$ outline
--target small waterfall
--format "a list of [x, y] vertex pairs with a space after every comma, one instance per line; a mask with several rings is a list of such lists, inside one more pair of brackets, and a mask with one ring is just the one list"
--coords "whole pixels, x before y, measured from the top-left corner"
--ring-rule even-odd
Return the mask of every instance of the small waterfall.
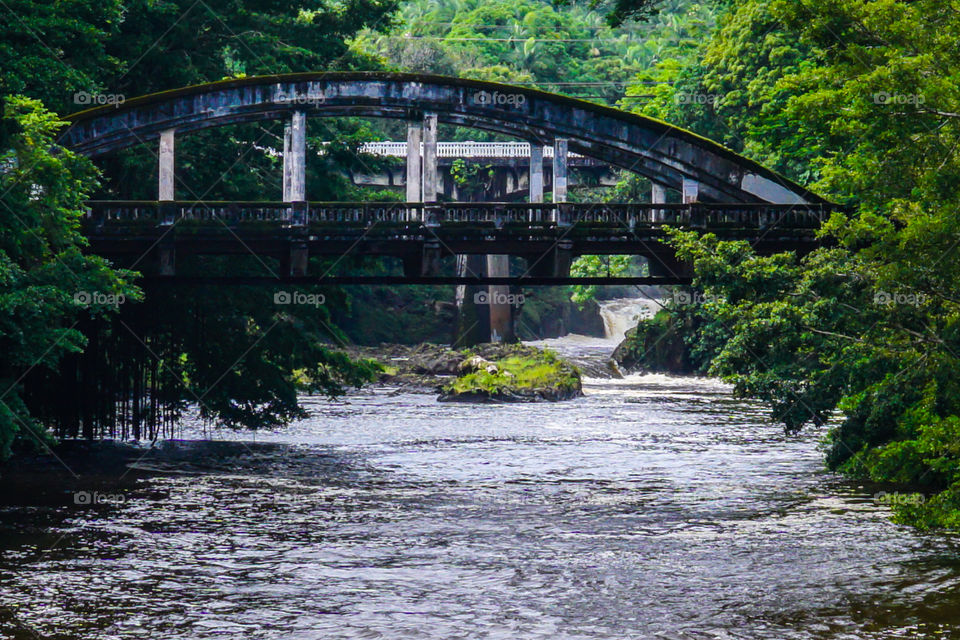
[[639, 320], [652, 317], [660, 307], [657, 300], [644, 297], [642, 298], [623, 298], [599, 301], [600, 309], [600, 314], [603, 319], [606, 339], [618, 343], [623, 340], [626, 332], [637, 325]]
[[651, 297], [640, 298], [622, 298], [598, 301], [601, 317], [604, 323], [605, 337], [603, 338], [571, 334], [558, 338], [535, 341], [526, 343], [543, 348], [550, 348], [567, 360], [577, 365], [585, 376], [596, 379], [622, 376], [610, 359], [611, 354], [615, 348], [623, 339], [626, 331], [635, 327], [640, 319], [652, 317], [660, 308], [659, 299]]

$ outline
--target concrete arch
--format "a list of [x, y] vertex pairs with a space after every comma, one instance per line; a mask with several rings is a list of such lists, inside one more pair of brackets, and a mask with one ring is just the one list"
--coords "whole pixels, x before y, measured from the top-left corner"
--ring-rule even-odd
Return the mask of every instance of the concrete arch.
[[551, 145], [556, 138], [568, 138], [570, 150], [646, 176], [658, 184], [680, 190], [684, 179], [698, 182], [701, 199], [718, 202], [821, 203], [826, 202], [800, 185], [710, 140], [661, 121], [580, 100], [523, 87], [439, 76], [375, 72], [325, 73], [321, 72], [255, 77], [217, 82], [152, 94], [76, 113], [68, 117], [71, 126], [61, 135], [61, 143], [91, 158], [158, 139], [163, 131], [175, 130], [179, 134], [211, 127], [269, 119], [287, 119], [295, 112], [304, 112], [308, 117], [357, 116], [418, 120], [426, 113], [435, 113], [439, 122], [493, 131], [543, 145]]

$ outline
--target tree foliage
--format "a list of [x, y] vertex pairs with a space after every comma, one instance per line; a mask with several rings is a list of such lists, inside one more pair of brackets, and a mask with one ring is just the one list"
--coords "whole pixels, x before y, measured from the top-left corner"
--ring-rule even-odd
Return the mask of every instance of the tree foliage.
[[481, 2], [477, 0], [434, 2], [426, 0], [413, 0], [403, 5], [398, 15], [396, 27], [384, 34], [365, 31], [355, 40], [354, 49], [363, 54], [380, 57], [388, 67], [406, 71], [438, 73], [506, 83], [522, 83], [554, 92], [596, 100], [613, 101], [623, 96], [624, 81], [661, 60], [675, 34], [670, 27], [684, 31], [688, 13], [700, 15], [699, 5], [685, 0], [671, 0], [657, 5], [663, 11], [648, 22], [614, 27], [605, 19], [611, 15], [609, 8], [599, 3], [591, 6], [575, 3], [558, 7], [547, 0], [533, 0]]
[[960, 458], [956, 443], [960, 393], [954, 373], [960, 365], [958, 264], [954, 254], [960, 244], [957, 195], [960, 95], [956, 90], [960, 61], [955, 44], [960, 33], [960, 20], [951, 6], [935, 1], [835, 0], [814, 5], [780, 0], [752, 0], [732, 8], [715, 35], [678, 77], [690, 77], [671, 91], [689, 90], [712, 94], [705, 104], [665, 98], [650, 106], [676, 115], [684, 122], [795, 178], [812, 181], [823, 194], [852, 206], [849, 214], [837, 214], [824, 226], [824, 239], [834, 245], [798, 260], [793, 254], [759, 257], [746, 245], [680, 231], [671, 239], [681, 256], [695, 264], [696, 282], [708, 301], [696, 311], [702, 321], [687, 342], [712, 344], [710, 371], [733, 382], [738, 394], [765, 399], [788, 430], [824, 423], [838, 411], [840, 421], [828, 438], [829, 465], [871, 480], [911, 483], [936, 494], [928, 503], [900, 508], [899, 518], [924, 526], [959, 526]]
[[[153, 148], [132, 149], [101, 162], [108, 179], [101, 185], [91, 163], [53, 144], [61, 122], [36, 100], [57, 111], [70, 112], [155, 91], [244, 75], [366, 67], [377, 63], [351, 52], [347, 40], [359, 29], [388, 23], [396, 0], [367, 0], [245, 3], [118, 0], [101, 3], [15, 0], [2, 8], [11, 15], [0, 41], [0, 98], [7, 107], [0, 140], [2, 191], [0, 198], [0, 274], [0, 337], [5, 354], [0, 379], [5, 390], [0, 423], [0, 457], [7, 453], [15, 434], [56, 424], [68, 435], [129, 435], [125, 420], [167, 420], [188, 404], [196, 404], [204, 416], [230, 426], [260, 427], [280, 424], [301, 414], [295, 392], [306, 387], [333, 395], [372, 376], [371, 363], [355, 362], [328, 349], [340, 337], [326, 308], [276, 306], [269, 291], [211, 289], [183, 294], [151, 288], [147, 301], [137, 305], [141, 292], [125, 283], [136, 274], [114, 269], [105, 260], [84, 255], [79, 225], [83, 201], [93, 195], [154, 199], [156, 161]], [[236, 126], [178, 140], [178, 195], [183, 199], [267, 197], [264, 176], [280, 175], [276, 153], [280, 130]], [[344, 122], [331, 133], [313, 128], [310, 142], [337, 140], [325, 155], [313, 154], [309, 177], [312, 192], [333, 198], [358, 194], [338, 173], [343, 161], [367, 134], [360, 123]], [[181, 273], [237, 272], [251, 268], [277, 272], [278, 264], [247, 265], [240, 259], [230, 263], [178, 264]], [[139, 404], [145, 398], [166, 406], [167, 414]], [[151, 258], [145, 254], [130, 267], [149, 268]], [[106, 397], [86, 400], [81, 388]]]
[[124, 299], [135, 301], [140, 293], [129, 284], [131, 273], [112, 270], [104, 259], [82, 253], [85, 240], [78, 229], [84, 202], [96, 182], [97, 172], [88, 160], [54, 144], [58, 131], [66, 124], [34, 100], [13, 97], [6, 102], [3, 115], [5, 134], [0, 153], [0, 229], [0, 346], [0, 459], [8, 455], [17, 433], [29, 441], [48, 438], [44, 425], [38, 425], [22, 400], [22, 381], [34, 369], [55, 370], [64, 354], [81, 351], [87, 343], [84, 336], [76, 327], [81, 315], [101, 316], [110, 313], [114, 301]]

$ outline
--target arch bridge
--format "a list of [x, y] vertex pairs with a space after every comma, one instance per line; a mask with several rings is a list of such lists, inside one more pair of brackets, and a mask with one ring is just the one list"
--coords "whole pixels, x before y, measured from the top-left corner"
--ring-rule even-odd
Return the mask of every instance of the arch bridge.
[[[176, 254], [227, 255], [249, 253], [280, 258], [286, 279], [307, 280], [310, 254], [394, 256], [403, 259], [404, 273], [395, 282], [449, 281], [466, 282], [567, 282], [570, 260], [583, 254], [636, 254], [649, 259], [651, 276], [643, 281], [688, 282], [689, 273], [662, 241], [665, 224], [710, 230], [726, 237], [750, 240], [761, 253], [792, 249], [804, 252], [817, 246], [815, 231], [834, 207], [807, 189], [711, 141], [658, 120], [579, 100], [528, 88], [438, 76], [386, 73], [303, 73], [223, 81], [149, 95], [73, 114], [60, 143], [93, 158], [143, 144], [156, 145], [158, 164], [158, 200], [145, 202], [91, 201], [85, 227], [93, 251], [116, 258], [154, 254], [159, 276], [174, 276]], [[306, 118], [344, 116], [389, 118], [407, 121], [404, 203], [311, 203], [305, 190]], [[176, 199], [175, 147], [178, 137], [201, 129], [273, 119], [285, 120], [282, 193], [262, 202], [195, 202]], [[438, 201], [438, 124], [465, 126], [509, 136], [529, 146], [523, 157], [529, 174], [526, 203]], [[649, 204], [568, 203], [568, 168], [573, 154], [648, 177], [653, 185]], [[439, 259], [452, 255], [487, 256], [488, 270], [443, 277]], [[506, 254], [527, 259], [526, 274], [512, 277], [504, 267]], [[544, 156], [550, 157], [551, 203], [544, 202]], [[667, 190], [679, 193], [681, 202], [667, 204]]]

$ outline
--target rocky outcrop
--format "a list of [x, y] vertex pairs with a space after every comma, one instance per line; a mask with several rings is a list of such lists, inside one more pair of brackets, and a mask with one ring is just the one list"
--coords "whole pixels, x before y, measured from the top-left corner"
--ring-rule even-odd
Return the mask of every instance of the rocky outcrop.
[[481, 354], [471, 354], [459, 365], [457, 377], [443, 387], [439, 402], [495, 403], [512, 402], [560, 401], [582, 396], [581, 376], [577, 368], [556, 356], [553, 352], [522, 345], [481, 345]]
[[349, 350], [351, 356], [377, 360], [384, 367], [378, 382], [398, 387], [407, 392], [440, 394], [439, 400], [446, 402], [525, 402], [566, 400], [582, 395], [580, 373], [577, 368], [549, 351], [523, 345], [483, 344], [467, 350], [458, 350], [436, 344], [424, 344], [413, 347], [390, 344], [383, 344], [377, 347], [355, 347]]

